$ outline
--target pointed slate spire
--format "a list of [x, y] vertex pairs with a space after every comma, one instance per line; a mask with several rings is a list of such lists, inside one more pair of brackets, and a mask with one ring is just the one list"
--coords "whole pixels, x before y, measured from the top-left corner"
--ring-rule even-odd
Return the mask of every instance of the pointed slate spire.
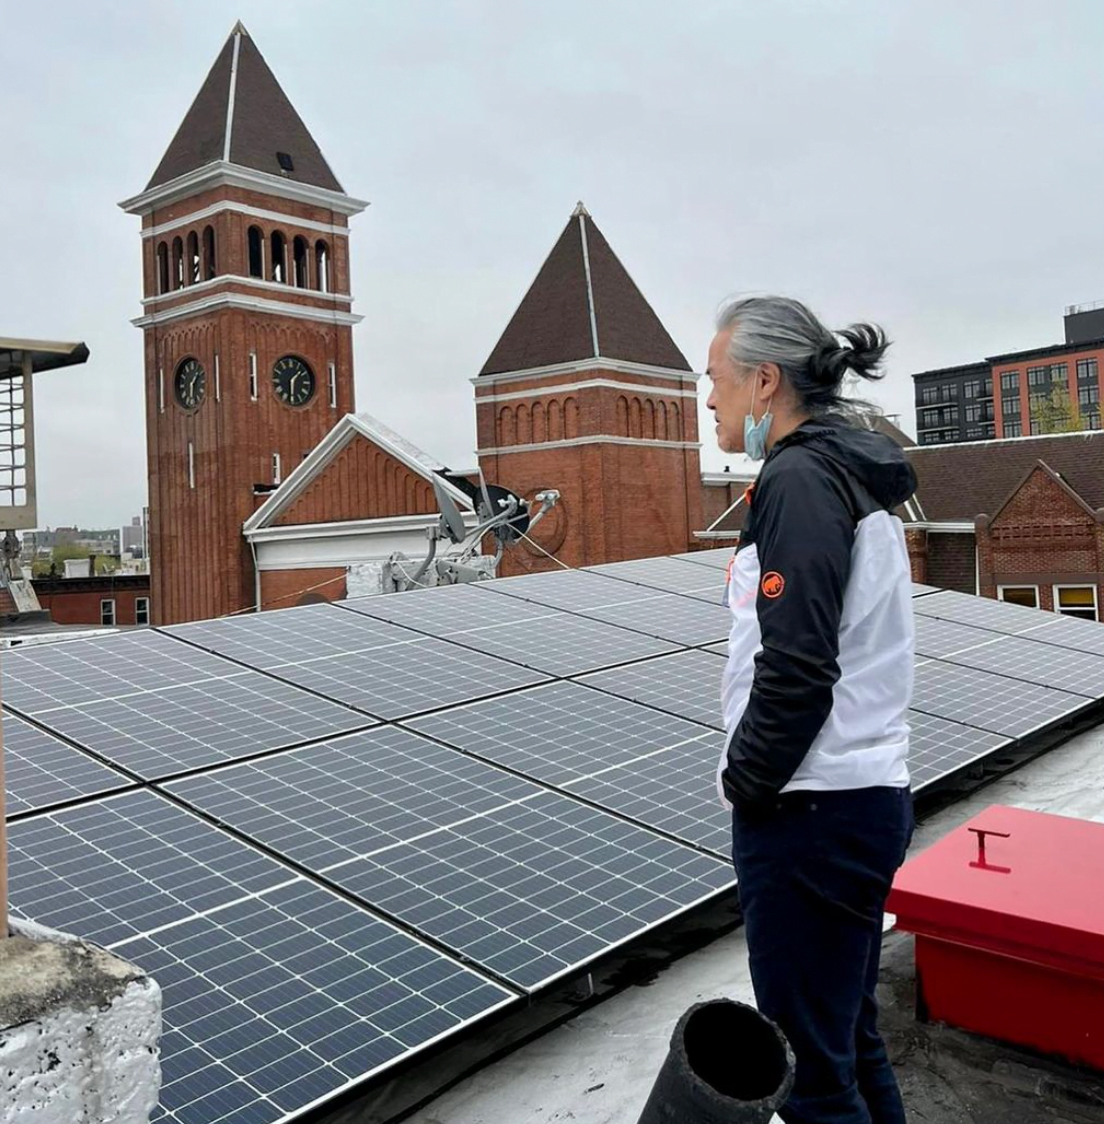
[[480, 373], [485, 375], [531, 369], [599, 357], [688, 372], [690, 366], [580, 201]]
[[215, 161], [224, 161], [334, 191], [344, 191], [315, 142], [241, 22], [237, 22], [150, 181], [147, 190]]

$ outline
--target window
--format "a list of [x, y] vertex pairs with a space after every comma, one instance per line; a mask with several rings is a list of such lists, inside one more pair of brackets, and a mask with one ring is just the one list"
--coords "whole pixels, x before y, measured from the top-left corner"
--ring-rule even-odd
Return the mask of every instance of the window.
[[1088, 430], [1101, 430], [1101, 417], [1099, 413], [1093, 413], [1088, 415], [1087, 414]]
[[1085, 586], [1054, 586], [1054, 601], [1055, 611], [1063, 615], [1094, 621], [1098, 621], [1096, 587], [1092, 585]]
[[315, 288], [322, 292], [330, 292], [329, 257], [329, 249], [326, 241], [318, 240], [315, 246]]
[[187, 467], [189, 488], [195, 489], [195, 468], [194, 445], [190, 440], [187, 446]]
[[149, 597], [139, 597], [135, 599], [135, 623], [139, 625], [148, 625], [150, 622], [149, 601]]
[[954, 383], [940, 385], [940, 396], [939, 401], [946, 402], [956, 401], [958, 397], [958, 385]]
[[965, 421], [968, 423], [975, 423], [981, 420], [982, 407], [978, 404], [970, 404], [965, 406]]
[[1019, 371], [1009, 371], [1001, 373], [1000, 380], [1002, 394], [1007, 393], [1018, 393], [1019, 389]]
[[1050, 366], [1049, 371], [1051, 381], [1068, 382], [1068, 364], [1055, 364]]
[[975, 399], [981, 396], [981, 380], [968, 380], [963, 385], [963, 396], [967, 399]]
[[250, 352], [249, 357], [249, 384], [250, 396], [252, 400], [257, 400], [258, 394], [257, 369], [257, 357], [255, 352]]
[[157, 262], [158, 294], [169, 292], [169, 254], [168, 245], [163, 241], [157, 246]]
[[982, 425], [982, 436], [986, 439], [991, 439], [995, 437], [995, 425], [992, 423]]
[[213, 228], [209, 225], [205, 227], [203, 237], [204, 279], [209, 280], [214, 278], [216, 274], [215, 237]]
[[332, 409], [336, 409], [337, 405], [336, 365], [331, 361], [328, 365], [329, 405]]
[[1099, 408], [1099, 385], [1090, 385], [1088, 386], [1080, 386], [1078, 390], [1078, 402], [1080, 407], [1094, 407]]
[[1044, 366], [1027, 368], [1028, 387], [1040, 387], [1046, 384], [1049, 380], [1049, 369]]
[[214, 355], [214, 377], [215, 399], [216, 403], [221, 400], [220, 362], [217, 351]]
[[114, 599], [100, 599], [101, 626], [114, 626], [116, 622], [116, 603]]
[[938, 403], [939, 399], [939, 390], [938, 386], [928, 385], [921, 388], [920, 395], [920, 402], [923, 406]]
[[977, 440], [981, 439], [983, 435], [981, 425], [969, 425], [966, 430], [966, 438], [969, 440]]
[[198, 283], [201, 279], [201, 266], [198, 235], [193, 231], [188, 234], [187, 245], [187, 285]]
[[1038, 608], [1038, 586], [998, 586], [998, 599], [1010, 603], [1032, 608]]
[[1096, 358], [1079, 360], [1076, 363], [1076, 368], [1077, 378], [1079, 382], [1089, 381], [1093, 382], [1097, 382], [1098, 378], [1098, 366]]
[[279, 453], [272, 453], [272, 483], [278, 486], [281, 482], [281, 457]]
[[1013, 421], [1006, 420], [1003, 425], [1003, 433], [1004, 437], [1018, 437], [1022, 436], [1022, 424], [1018, 419]]
[[258, 226], [251, 226], [248, 231], [248, 268], [250, 277], [263, 278], [264, 272], [263, 250], [264, 246], [264, 235]]
[[184, 252], [182, 239], [178, 236], [172, 241], [172, 269], [171, 273], [172, 289], [179, 289], [184, 287], [184, 265], [183, 258]]
[[270, 238], [271, 263], [270, 270], [270, 280], [279, 283], [286, 283], [287, 278], [286, 267], [286, 239], [280, 231], [274, 231]]
[[1006, 398], [1002, 400], [1002, 413], [1006, 418], [1010, 416], [1020, 417], [1020, 401], [1017, 396], [1016, 398]]
[[164, 412], [165, 408], [164, 373], [163, 368], [159, 368], [158, 375], [159, 407], [159, 412]]
[[1033, 418], [1029, 425], [1030, 435], [1041, 435], [1041, 422]]
[[986, 376], [982, 381], [982, 385], [980, 395], [983, 398], [993, 398], [993, 382], [991, 376]]
[[308, 288], [308, 271], [309, 247], [306, 239], [301, 236], [295, 236], [294, 243], [293, 261], [294, 265], [294, 285], [298, 288]]

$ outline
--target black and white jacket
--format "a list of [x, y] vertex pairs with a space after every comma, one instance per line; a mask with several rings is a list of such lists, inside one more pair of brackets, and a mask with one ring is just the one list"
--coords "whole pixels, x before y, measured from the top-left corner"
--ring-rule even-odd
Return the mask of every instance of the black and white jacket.
[[899, 447], [882, 434], [852, 427], [837, 418], [806, 422], [772, 448], [750, 497], [744, 529], [728, 575], [727, 596], [733, 619], [721, 696], [727, 736], [718, 771], [718, 787], [726, 802], [748, 811], [768, 805], [780, 792], [908, 785], [908, 711], [913, 681], [913, 621], [909, 562], [901, 521], [890, 512], [913, 493], [916, 477]]

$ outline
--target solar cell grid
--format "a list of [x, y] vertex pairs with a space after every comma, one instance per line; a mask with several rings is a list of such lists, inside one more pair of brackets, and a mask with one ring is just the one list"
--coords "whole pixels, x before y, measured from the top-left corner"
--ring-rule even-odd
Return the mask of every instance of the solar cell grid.
[[1013, 604], [951, 591], [941, 591], [914, 599], [914, 610], [919, 615], [937, 618], [1009, 634], [1016, 634], [1040, 627], [1040, 612], [1036, 610]]
[[576, 682], [722, 730], [724, 725], [721, 712], [720, 683], [725, 664], [715, 648], [722, 647], [727, 657], [727, 641], [724, 646], [711, 646], [706, 649], [683, 652], [580, 677]]
[[911, 710], [909, 716], [911, 730], [910, 749], [908, 762], [914, 791], [918, 791], [1012, 743], [1011, 738], [977, 729], [943, 718]]
[[479, 584], [479, 593], [507, 594], [512, 598], [569, 611], [579, 611], [621, 604], [660, 592], [607, 578], [591, 571], [569, 570], [516, 576]]
[[163, 1013], [161, 1109], [157, 1117], [181, 1124], [273, 1124], [321, 1102], [395, 1060], [511, 1000], [510, 992], [147, 791], [34, 818], [11, 827], [12, 893], [17, 912], [52, 926], [88, 934], [94, 924], [99, 941], [151, 973], [162, 987]]
[[723, 547], [677, 554], [670, 556], [678, 560], [691, 562], [722, 570], [726, 570], [734, 554], [734, 547]]
[[34, 716], [56, 707], [77, 705], [107, 698], [121, 698], [167, 687], [208, 682], [239, 670], [224, 661], [154, 631], [144, 630], [110, 636], [26, 647], [5, 653], [3, 664], [3, 702]]
[[728, 609], [719, 604], [712, 604], [675, 594], [656, 593], [657, 595], [602, 608], [596, 607], [580, 611], [586, 616], [676, 643], [692, 646], [714, 642], [727, 635], [731, 627], [731, 616]]
[[287, 609], [173, 626], [165, 630], [169, 634], [254, 668], [265, 670], [327, 656], [342, 655], [420, 640], [420, 635], [361, 614], [351, 614], [334, 605], [311, 605]]
[[[313, 872], [525, 988], [537, 987], [645, 929], [648, 925], [729, 887], [733, 881], [727, 865], [413, 734], [368, 744], [380, 731], [369, 731], [333, 745], [343, 756], [324, 763], [315, 746], [284, 774], [278, 758], [175, 782], [168, 789], [250, 837], [260, 839]], [[364, 793], [380, 797], [390, 807], [377, 811], [360, 803]]]
[[458, 632], [529, 621], [536, 618], [554, 615], [554, 610], [518, 603], [513, 599], [488, 598], [479, 590], [484, 586], [494, 587], [501, 583], [496, 581], [464, 585], [448, 586], [402, 594], [368, 597], [339, 603], [345, 608], [438, 637], [449, 637]]
[[694, 597], [719, 604], [723, 592], [724, 578], [722, 574], [693, 563], [668, 557], [657, 557], [630, 561], [611, 563], [587, 568], [587, 572], [594, 573], [650, 587]]
[[932, 659], [921, 659], [916, 664], [913, 709], [1012, 737], [1024, 737], [1061, 718], [1069, 716], [1088, 704], [1084, 697], [963, 666]]
[[247, 672], [193, 686], [182, 686], [45, 712], [41, 718], [50, 728], [147, 780], [151, 780], [370, 726], [375, 719], [257, 673]]
[[76, 799], [125, 787], [133, 782], [121, 774], [12, 714], [3, 713], [3, 751], [5, 759], [5, 786], [8, 816], [12, 816], [56, 806]]

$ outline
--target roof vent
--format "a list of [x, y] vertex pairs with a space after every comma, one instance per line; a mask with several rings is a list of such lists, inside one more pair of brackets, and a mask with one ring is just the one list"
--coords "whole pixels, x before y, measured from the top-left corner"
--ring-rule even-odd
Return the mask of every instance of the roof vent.
[[276, 157], [281, 171], [286, 174], [294, 171], [294, 164], [291, 155], [285, 152], [277, 152]]

